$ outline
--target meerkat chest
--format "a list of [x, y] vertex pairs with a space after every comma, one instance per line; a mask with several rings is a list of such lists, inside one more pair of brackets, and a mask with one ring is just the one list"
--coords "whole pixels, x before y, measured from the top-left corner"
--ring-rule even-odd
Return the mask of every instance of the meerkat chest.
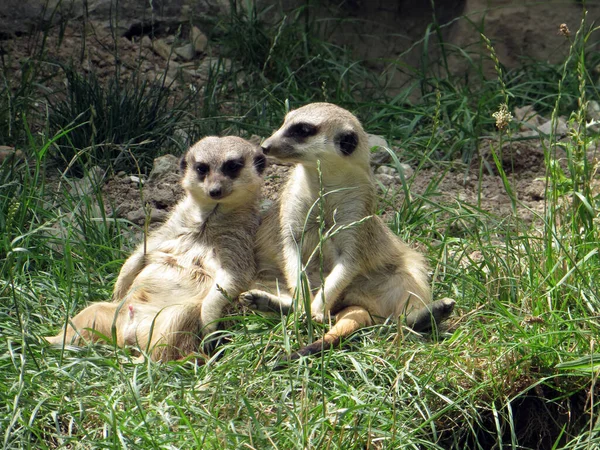
[[156, 249], [153, 253], [152, 258], [156, 262], [178, 267], [182, 269], [193, 270], [201, 270], [211, 274], [216, 272], [219, 266], [218, 261], [218, 250], [213, 243], [208, 242], [203, 238], [189, 234], [186, 234], [175, 238], [163, 241]]

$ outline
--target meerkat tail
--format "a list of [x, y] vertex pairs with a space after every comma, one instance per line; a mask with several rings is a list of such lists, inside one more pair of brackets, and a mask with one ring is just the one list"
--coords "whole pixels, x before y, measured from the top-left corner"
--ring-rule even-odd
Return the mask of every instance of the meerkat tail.
[[[355, 306], [351, 306], [346, 308], [336, 315], [336, 324], [322, 338], [281, 359], [274, 369], [279, 370], [283, 368], [287, 362], [298, 359], [303, 356], [308, 356], [321, 353], [332, 348], [339, 347], [343, 339], [361, 328], [371, 325], [373, 322], [369, 312], [363, 308]], [[408, 314], [406, 320], [407, 326], [418, 332], [427, 331], [434, 328], [449, 317], [453, 311], [456, 302], [452, 299], [448, 298], [444, 298], [433, 302], [419, 309]]]
[[339, 347], [343, 339], [359, 329], [371, 325], [373, 322], [369, 313], [366, 309], [356, 306], [351, 306], [344, 309], [336, 315], [336, 324], [320, 339], [283, 358], [278, 364], [276, 369], [282, 369], [286, 362], [296, 360], [303, 356], [307, 356], [321, 353], [332, 348]]
[[442, 298], [444, 299], [434, 301], [417, 310], [411, 311], [406, 317], [406, 325], [415, 331], [420, 332], [427, 331], [436, 327], [443, 321], [449, 317], [453, 311], [456, 301], [449, 298]]

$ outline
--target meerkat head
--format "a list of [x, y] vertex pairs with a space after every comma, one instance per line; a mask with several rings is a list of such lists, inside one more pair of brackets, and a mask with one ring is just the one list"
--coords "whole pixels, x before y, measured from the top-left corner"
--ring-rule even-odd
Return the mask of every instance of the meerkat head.
[[260, 148], [239, 137], [206, 137], [193, 145], [181, 159], [180, 166], [183, 175], [182, 186], [199, 204], [204, 205], [228, 204], [233, 205], [251, 202], [258, 198], [262, 184], [262, 174], [266, 166], [266, 160]]
[[355, 167], [359, 167], [368, 171], [370, 154], [367, 142], [367, 136], [358, 119], [348, 111], [335, 105], [327, 103], [312, 103], [290, 112], [286, 115], [283, 125], [273, 135], [263, 142], [262, 146], [264, 153], [272, 156], [279, 160], [293, 162], [315, 167], [318, 160], [324, 165], [335, 167], [344, 167], [349, 164]]

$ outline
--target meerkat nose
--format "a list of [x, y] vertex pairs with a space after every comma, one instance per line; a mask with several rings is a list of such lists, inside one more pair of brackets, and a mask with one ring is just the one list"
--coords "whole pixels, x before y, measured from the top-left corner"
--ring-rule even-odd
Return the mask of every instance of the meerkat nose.
[[210, 198], [217, 199], [222, 197], [222, 193], [223, 193], [221, 188], [214, 188], [209, 191]]
[[264, 154], [267, 155], [270, 151], [271, 146], [269, 145], [267, 146], [261, 146], [261, 148]]

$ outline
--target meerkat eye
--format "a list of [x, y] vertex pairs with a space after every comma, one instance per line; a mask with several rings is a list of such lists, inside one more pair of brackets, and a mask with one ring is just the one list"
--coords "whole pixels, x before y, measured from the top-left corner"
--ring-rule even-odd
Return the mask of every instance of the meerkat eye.
[[231, 178], [235, 178], [240, 172], [245, 165], [245, 161], [243, 157], [229, 160], [222, 165], [221, 170], [224, 175]]
[[316, 126], [306, 123], [297, 123], [288, 128], [285, 133], [285, 136], [296, 139], [303, 139], [317, 134], [318, 130]]
[[196, 166], [196, 171], [202, 180], [208, 174], [210, 170], [210, 166], [209, 165], [204, 163], [201, 163]]

